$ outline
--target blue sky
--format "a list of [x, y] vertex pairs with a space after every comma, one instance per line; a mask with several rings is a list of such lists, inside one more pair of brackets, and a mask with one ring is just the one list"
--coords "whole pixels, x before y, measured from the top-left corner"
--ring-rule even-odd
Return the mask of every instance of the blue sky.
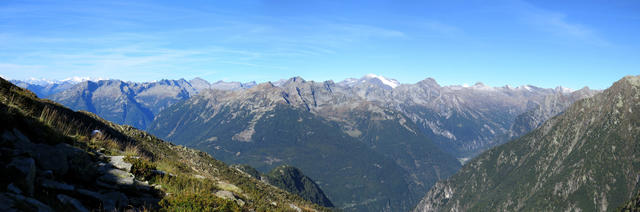
[[396, 79], [404, 83], [413, 83], [431, 76], [442, 85], [483, 83], [494, 86], [530, 84], [545, 87], [563, 86], [573, 88], [589, 87], [602, 89], [624, 76], [640, 74], [640, 0], [583, 1], [524, 1], [520, 0], [474, 1], [451, 0], [443, 1], [307, 1], [287, 0], [243, 1], [24, 1], [0, 0], [0, 75], [12, 79], [42, 78], [61, 79], [77, 76], [141, 81], [201, 77], [210, 81], [270, 81], [297, 76], [310, 80], [340, 80], [372, 73]]

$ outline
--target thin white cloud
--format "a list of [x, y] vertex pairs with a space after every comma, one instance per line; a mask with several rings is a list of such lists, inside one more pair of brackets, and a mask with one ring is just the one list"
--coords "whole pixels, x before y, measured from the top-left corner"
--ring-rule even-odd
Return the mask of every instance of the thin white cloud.
[[150, 44], [138, 44], [115, 47], [85, 50], [74, 50], [66, 52], [46, 51], [29, 52], [30, 61], [38, 62], [47, 66], [28, 66], [12, 64], [0, 64], [3, 71], [28, 73], [25, 71], [37, 68], [51, 72], [64, 72], [70, 74], [89, 73], [94, 77], [122, 78], [126, 75], [148, 73], [156, 76], [147, 76], [157, 78], [165, 77], [169, 74], [176, 74], [180, 71], [198, 72], [203, 68], [209, 68], [209, 64], [231, 64], [263, 69], [287, 69], [287, 67], [267, 65], [261, 62], [267, 57], [264, 53], [247, 50], [233, 49], [216, 46], [186, 49], [179, 49], [165, 48]]
[[598, 46], [611, 46], [611, 43], [603, 38], [593, 29], [586, 25], [570, 21], [568, 15], [564, 13], [545, 9], [536, 6], [528, 2], [521, 0], [513, 0], [514, 10], [522, 19], [526, 23], [537, 28], [539, 30], [545, 31], [552, 34], [578, 40], [587, 43]]
[[5, 63], [0, 63], [0, 71], [2, 71], [4, 73], [8, 73], [24, 71], [36, 71], [41, 69], [45, 67], [38, 65], [25, 65], [21, 64]]
[[461, 29], [455, 26], [443, 23], [439, 21], [431, 20], [426, 20], [416, 24], [417, 26], [428, 30], [434, 32], [445, 35], [453, 35], [457, 34], [462, 33]]

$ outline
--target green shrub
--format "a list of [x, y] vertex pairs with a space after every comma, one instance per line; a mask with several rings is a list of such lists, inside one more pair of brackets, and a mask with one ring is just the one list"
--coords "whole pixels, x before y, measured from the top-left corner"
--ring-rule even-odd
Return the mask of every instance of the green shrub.
[[157, 169], [156, 168], [150, 161], [143, 159], [139, 158], [135, 158], [127, 156], [124, 160], [132, 164], [131, 171], [132, 174], [139, 180], [146, 180], [151, 178], [153, 174], [153, 170]]

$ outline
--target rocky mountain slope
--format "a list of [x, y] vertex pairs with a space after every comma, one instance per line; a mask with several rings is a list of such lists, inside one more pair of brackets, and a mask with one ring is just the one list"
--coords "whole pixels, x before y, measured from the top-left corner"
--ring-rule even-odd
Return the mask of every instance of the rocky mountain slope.
[[449, 179], [438, 183], [428, 192], [415, 211], [593, 211], [612, 211], [636, 195], [639, 190], [640, 162], [637, 152], [640, 152], [640, 114], [640, 76], [628, 76], [615, 83], [609, 88], [593, 97], [578, 101], [561, 114], [547, 121], [534, 131], [515, 140], [490, 150], [475, 158]]
[[321, 189], [312, 179], [302, 173], [302, 171], [292, 166], [284, 165], [279, 166], [273, 169], [268, 173], [262, 174], [257, 170], [250, 166], [246, 165], [233, 165], [232, 167], [236, 168], [257, 179], [275, 186], [284, 190], [300, 196], [306, 200], [308, 200], [321, 206], [330, 207], [334, 207], [334, 206]]
[[636, 197], [629, 201], [625, 204], [619, 207], [619, 211], [626, 212], [635, 212], [640, 211], [640, 195], [639, 193]]
[[283, 82], [278, 87], [268, 82], [243, 91], [206, 91], [184, 102], [178, 103], [160, 113], [150, 128], [150, 132], [179, 144], [183, 144], [206, 151], [226, 162], [249, 164], [264, 172], [282, 164], [290, 164], [299, 168], [316, 181], [336, 206], [346, 210], [408, 210], [415, 204], [420, 193], [424, 193], [436, 181], [454, 173], [459, 166], [455, 158], [443, 152], [419, 131], [418, 127], [403, 114], [364, 100], [360, 97], [351, 93], [351, 89], [337, 85], [329, 81], [320, 83], [308, 81], [296, 77]]
[[113, 124], [90, 113], [73, 111], [51, 101], [39, 99], [30, 91], [19, 88], [0, 78], [0, 156], [2, 177], [0, 177], [0, 211], [39, 211], [148, 210], [189, 211], [214, 210], [227, 211], [322, 211], [327, 209], [306, 201], [299, 197], [255, 179], [212, 158], [208, 154], [165, 142], [132, 127]]

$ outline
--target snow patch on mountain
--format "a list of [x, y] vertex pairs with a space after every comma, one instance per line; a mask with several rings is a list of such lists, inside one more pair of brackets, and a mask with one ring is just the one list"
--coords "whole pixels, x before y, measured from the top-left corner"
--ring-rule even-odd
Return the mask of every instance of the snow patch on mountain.
[[380, 80], [383, 84], [390, 86], [391, 88], [395, 88], [401, 84], [396, 80], [392, 79], [388, 79], [382, 76], [377, 75], [373, 74], [368, 74], [364, 76], [364, 79], [376, 79]]
[[98, 77], [99, 78], [87, 77], [83, 77], [75, 76], [73, 77], [72, 77], [61, 80], [63, 82], [71, 82], [78, 83], [86, 81], [94, 81], [107, 80], [106, 78], [102, 78]]

